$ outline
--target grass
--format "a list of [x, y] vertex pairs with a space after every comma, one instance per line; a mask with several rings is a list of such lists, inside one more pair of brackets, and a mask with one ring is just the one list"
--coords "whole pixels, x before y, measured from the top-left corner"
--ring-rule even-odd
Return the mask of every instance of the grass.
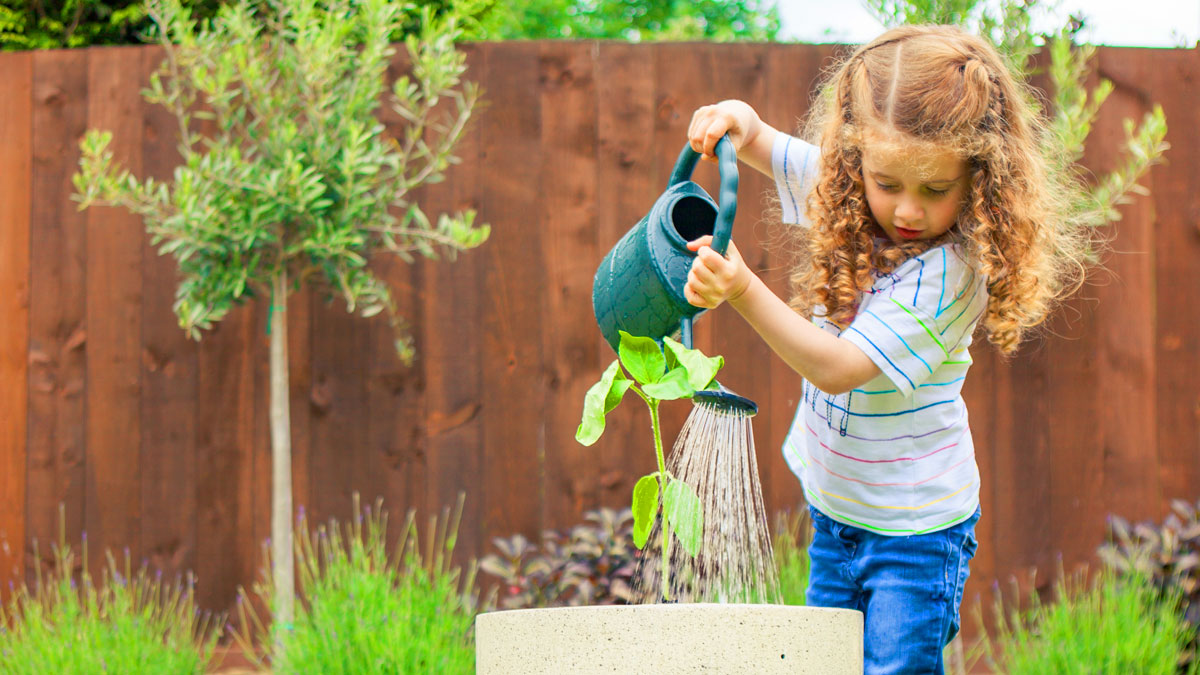
[[[389, 554], [387, 543], [387, 515], [379, 506], [361, 512], [355, 495], [355, 521], [341, 526], [334, 522], [311, 533], [302, 516], [298, 530], [297, 561], [299, 592], [294, 625], [290, 628], [263, 624], [250, 610], [244, 596], [239, 603], [243, 629], [236, 637], [246, 652], [261, 667], [268, 661], [276, 674], [318, 673], [322, 675], [388, 673], [471, 673], [474, 669], [473, 623], [477, 608], [474, 568], [464, 572], [450, 564], [463, 499], [451, 517], [449, 510], [431, 521], [422, 551], [413, 512], [409, 512], [400, 541]], [[255, 587], [259, 597], [268, 602], [274, 597], [268, 580]], [[254, 645], [274, 645], [273, 654], [262, 651]], [[269, 561], [264, 576], [269, 580]]]
[[53, 566], [47, 575], [39, 570], [34, 588], [20, 587], [0, 613], [0, 673], [7, 675], [93, 675], [99, 673], [153, 672], [165, 675], [203, 673], [212, 660], [221, 625], [195, 608], [192, 580], [165, 585], [158, 574], [152, 576], [144, 566], [133, 573], [127, 550], [121, 567], [110, 553], [101, 583], [96, 584], [88, 570], [86, 539], [82, 547], [82, 571], [77, 582], [73, 574], [76, 558], [60, 533], [60, 542], [54, 549]]
[[775, 517], [775, 534], [773, 545], [776, 566], [779, 573], [780, 589], [784, 604], [802, 606], [806, 604], [805, 596], [808, 583], [810, 566], [807, 550], [812, 538], [812, 529], [805, 510], [791, 512], [780, 512]]

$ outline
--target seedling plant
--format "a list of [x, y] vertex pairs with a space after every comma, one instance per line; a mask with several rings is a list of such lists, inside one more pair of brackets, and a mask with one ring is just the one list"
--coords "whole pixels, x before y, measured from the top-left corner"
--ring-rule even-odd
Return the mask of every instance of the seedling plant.
[[619, 404], [627, 391], [632, 391], [645, 401], [649, 409], [658, 470], [642, 477], [635, 483], [632, 498], [634, 544], [644, 550], [657, 516], [662, 517], [662, 599], [669, 602], [669, 564], [672, 533], [691, 557], [698, 553], [704, 529], [702, 507], [693, 487], [671, 475], [666, 469], [660, 425], [659, 408], [662, 401], [692, 398], [696, 392], [709, 388], [724, 362], [722, 356], [708, 357], [699, 350], [688, 348], [667, 336], [661, 345], [651, 338], [634, 336], [620, 330], [618, 358], [610, 364], [585, 396], [582, 420], [576, 435], [577, 441], [586, 446], [594, 444], [604, 432], [605, 416]]

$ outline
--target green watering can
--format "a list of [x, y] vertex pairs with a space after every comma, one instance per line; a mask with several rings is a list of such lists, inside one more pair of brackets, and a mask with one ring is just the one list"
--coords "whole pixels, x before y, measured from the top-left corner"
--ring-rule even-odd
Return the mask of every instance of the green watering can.
[[[687, 277], [697, 253], [687, 250], [687, 243], [704, 235], [713, 235], [712, 248], [723, 256], [728, 246], [737, 205], [738, 170], [735, 150], [727, 136], [720, 139], [715, 148], [720, 174], [720, 206], [690, 177], [701, 155], [686, 144], [678, 157], [667, 188], [656, 201], [648, 214], [623, 236], [602, 261], [594, 277], [593, 308], [601, 333], [616, 352], [619, 344], [619, 331], [624, 330], [632, 335], [650, 337], [660, 342], [667, 336], [679, 335], [681, 343], [692, 349], [692, 322], [704, 309], [690, 304], [683, 295]], [[748, 410], [758, 410], [754, 403], [721, 387], [717, 390], [697, 393], [697, 397], [719, 405]]]

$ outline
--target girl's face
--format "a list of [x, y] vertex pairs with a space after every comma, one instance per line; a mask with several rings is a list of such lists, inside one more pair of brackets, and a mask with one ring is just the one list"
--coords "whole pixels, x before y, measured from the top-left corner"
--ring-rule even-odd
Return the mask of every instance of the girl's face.
[[862, 165], [866, 196], [872, 216], [893, 242], [934, 239], [947, 232], [956, 223], [960, 209], [970, 188], [970, 177], [966, 161], [951, 151], [923, 146], [919, 152], [893, 143], [867, 144], [862, 153]]

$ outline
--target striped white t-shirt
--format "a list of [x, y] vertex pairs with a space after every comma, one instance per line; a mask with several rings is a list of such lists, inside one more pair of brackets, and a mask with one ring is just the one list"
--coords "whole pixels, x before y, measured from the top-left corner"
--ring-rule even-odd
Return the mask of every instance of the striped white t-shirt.
[[[979, 476], [961, 387], [972, 360], [968, 350], [974, 328], [987, 306], [986, 281], [970, 264], [962, 245], [945, 244], [905, 261], [890, 274], [877, 277], [873, 287], [863, 296], [857, 316], [843, 332], [815, 311], [814, 324], [857, 345], [879, 368], [882, 374], [851, 392], [831, 397], [805, 381], [803, 396], [783, 448], [787, 463], [800, 479], [809, 502], [833, 519], [886, 535], [908, 535], [944, 529], [973, 515], [979, 504]], [[773, 168], [785, 222], [808, 225], [804, 204], [818, 174], [818, 147], [781, 133], [773, 149]]]

